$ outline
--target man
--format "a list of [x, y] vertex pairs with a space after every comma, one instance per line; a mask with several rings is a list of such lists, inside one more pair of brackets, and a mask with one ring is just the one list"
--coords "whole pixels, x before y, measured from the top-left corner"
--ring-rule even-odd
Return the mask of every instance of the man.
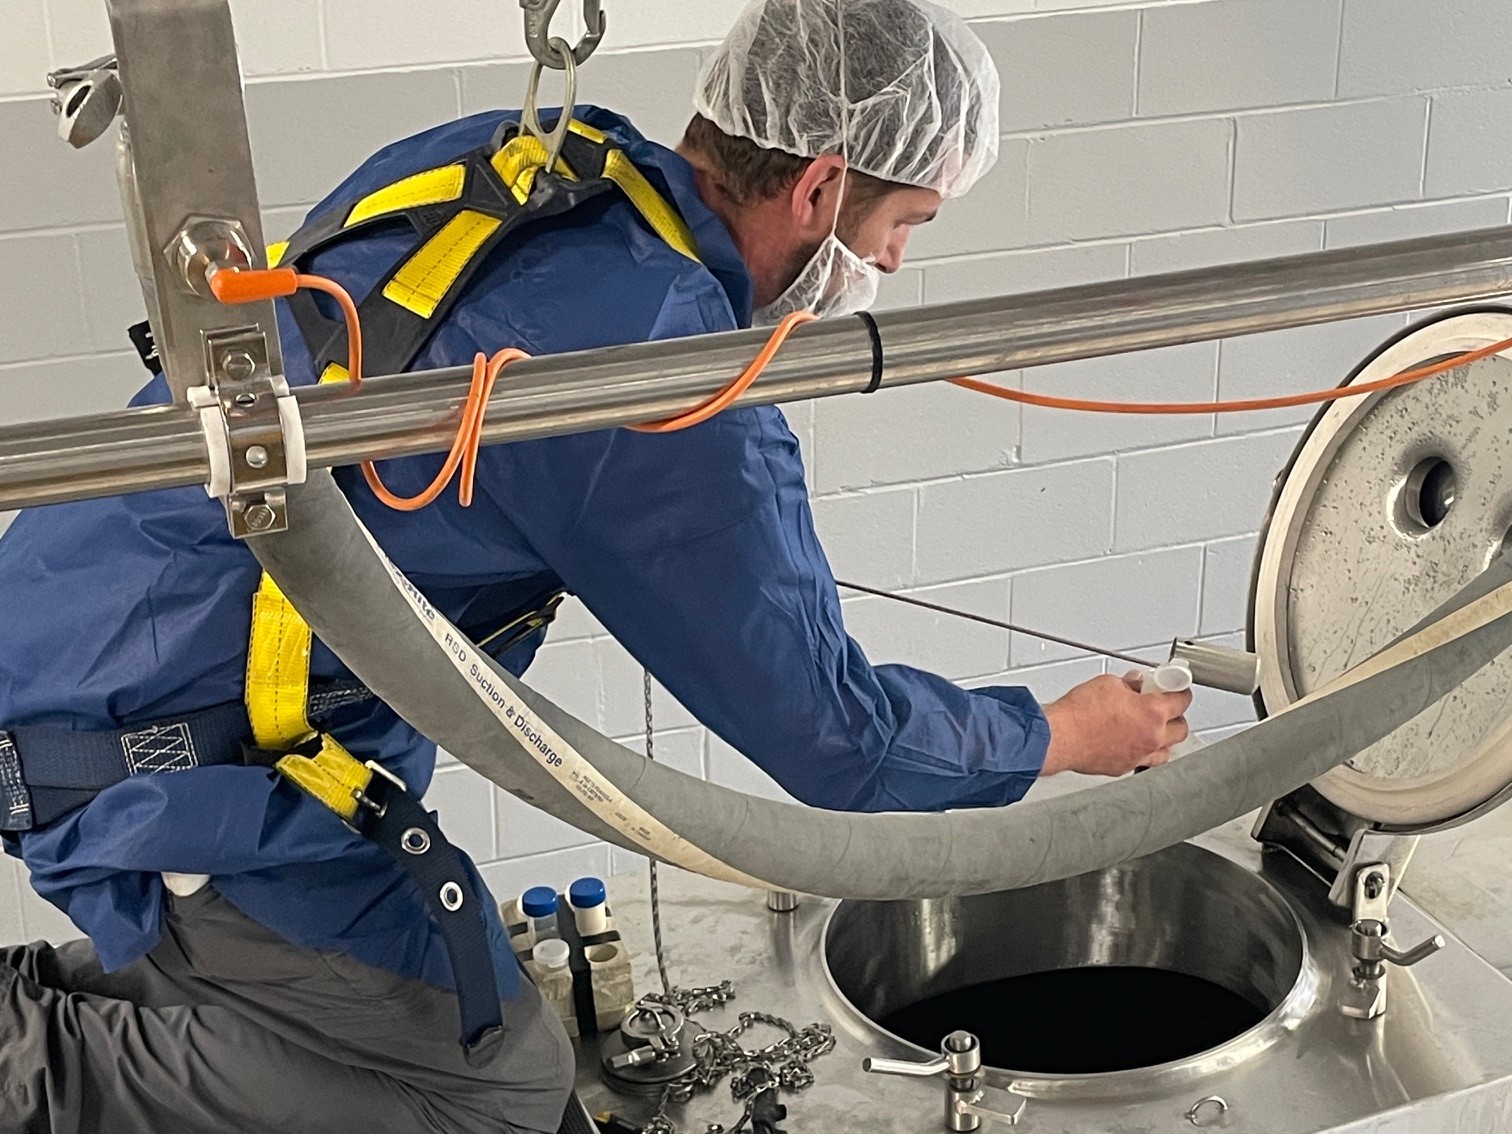
[[[0, 544], [6, 648], [0, 658], [0, 771], [11, 836], [39, 892], [65, 910], [91, 941], [0, 952], [0, 1128], [48, 1130], [554, 1131], [573, 1074], [570, 1047], [514, 964], [491, 897], [469, 865], [471, 896], [484, 909], [504, 1033], [488, 1050], [458, 1048], [455, 964], [418, 888], [386, 853], [279, 775], [234, 753], [191, 752], [179, 770], [128, 763], [117, 781], [70, 796], [36, 770], [62, 752], [126, 748], [196, 713], [242, 710], [257, 565], [201, 491], [184, 489], [42, 509], [23, 515]], [[672, 436], [616, 431], [489, 448], [480, 457], [477, 500], [464, 510], [450, 492], [418, 513], [389, 511], [350, 469], [338, 476], [356, 512], [432, 603], [479, 638], [564, 589], [576, 594], [687, 707], [805, 802], [843, 810], [936, 809], [1013, 803], [1041, 776], [1069, 768], [1114, 776], [1162, 760], [1184, 735], [1187, 695], [1143, 696], [1113, 677], [1089, 682], [1042, 710], [1022, 688], [968, 691], [904, 666], [873, 667], [844, 632], [836, 590], [811, 522], [798, 446], [776, 408], [739, 409]], [[618, 115], [579, 107], [583, 133], [623, 152], [676, 215], [612, 194], [519, 228], [485, 259], [409, 363], [416, 370], [461, 363], [507, 345], [545, 353], [727, 330], [805, 308], [836, 315], [870, 303], [877, 275], [900, 266], [910, 231], [989, 169], [996, 153], [998, 80], [983, 47], [957, 18], [920, 0], [756, 0], [703, 73], [695, 117], [677, 154], [645, 141]], [[386, 188], [490, 146], [511, 117], [495, 112], [441, 127], [379, 152], [312, 214], [312, 226], [381, 198]], [[431, 778], [435, 748], [376, 700], [340, 700], [313, 723], [360, 760], [374, 760], [421, 794]], [[388, 293], [387, 274], [415, 250], [414, 230], [396, 220], [321, 245], [306, 264], [362, 296]], [[279, 310], [290, 381], [317, 381], [332, 343], [311, 342], [323, 315]], [[433, 478], [437, 457], [385, 462], [390, 488], [414, 493]], [[338, 688], [351, 674], [317, 641], [309, 654], [309, 690]], [[493, 646], [507, 667], [523, 672], [544, 635], [538, 630]], [[168, 399], [160, 377], [138, 401]]]

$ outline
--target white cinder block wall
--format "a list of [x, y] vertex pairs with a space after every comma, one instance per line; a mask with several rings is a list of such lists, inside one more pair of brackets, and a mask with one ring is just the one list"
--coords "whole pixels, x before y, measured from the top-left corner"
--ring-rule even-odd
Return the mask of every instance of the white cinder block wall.
[[[1507, 223], [1512, 179], [1512, 7], [1503, 0], [1205, 0], [1136, 4], [1073, 0], [953, 0], [994, 51], [1004, 77], [1002, 161], [983, 185], [917, 236], [910, 265], [887, 283], [884, 302], [906, 306]], [[838, 574], [1122, 647], [1153, 650], [1178, 634], [1234, 641], [1241, 635], [1251, 547], [1272, 480], [1307, 414], [1123, 420], [1023, 410], [941, 387], [793, 406], [789, 416], [807, 451], [816, 516]], [[48, 68], [80, 63], [109, 49], [102, 0], [7, 0], [0, 52], [0, 420], [16, 421], [118, 406], [143, 378], [123, 332], [140, 315], [105, 143], [77, 154], [55, 139], [41, 79]], [[494, 0], [233, 0], [248, 78], [247, 99], [270, 238], [288, 233], [308, 207], [377, 145], [459, 114], [521, 101], [526, 75], [518, 12]], [[1332, 384], [1406, 318], [1386, 318], [1001, 376], [1044, 391], [1158, 400], [1250, 396]], [[739, 8], [738, 0], [609, 0], [611, 37], [583, 74], [583, 97], [628, 111], [650, 135], [671, 144], [679, 136], [699, 62]], [[847, 601], [849, 625], [874, 659], [916, 662], [968, 683], [1023, 682], [1047, 698], [1102, 669], [1100, 660], [864, 598]], [[631, 867], [632, 861], [499, 793], [464, 767], [443, 767], [429, 797], [499, 891]], [[582, 717], [633, 743], [642, 723], [639, 669], [579, 607], [559, 624], [530, 678]], [[664, 696], [659, 707], [658, 756], [682, 769], [746, 789], [771, 790], [769, 781]], [[0, 938], [67, 936], [70, 927], [9, 867], [0, 877]], [[1245, 700], [1203, 692], [1192, 713], [1197, 726], [1215, 735], [1251, 719]]]

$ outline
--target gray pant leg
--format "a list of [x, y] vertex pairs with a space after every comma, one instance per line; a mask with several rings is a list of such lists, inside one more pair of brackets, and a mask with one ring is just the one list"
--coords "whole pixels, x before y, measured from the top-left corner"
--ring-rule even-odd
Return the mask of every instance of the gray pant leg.
[[362, 965], [345, 956], [295, 948], [246, 917], [210, 889], [172, 903], [162, 943], [153, 953], [116, 974], [103, 974], [86, 943], [0, 952], [0, 1131], [87, 1134], [128, 1131], [455, 1131], [461, 1134], [555, 1131], [572, 1078], [571, 1048], [532, 987], [505, 1005], [508, 1039], [490, 1066], [468, 1068], [457, 1043], [453, 995]]

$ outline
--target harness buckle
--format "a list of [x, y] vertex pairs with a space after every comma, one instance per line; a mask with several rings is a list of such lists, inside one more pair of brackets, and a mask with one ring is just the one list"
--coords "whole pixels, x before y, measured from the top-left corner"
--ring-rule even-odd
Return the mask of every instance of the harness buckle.
[[[371, 812], [374, 819], [383, 819], [388, 810], [387, 800], [376, 800], [363, 789], [353, 787], [350, 794], [360, 807]], [[400, 793], [408, 794], [407, 784], [398, 776], [373, 760], [364, 761], [364, 766], [375, 776], [384, 779], [390, 786], [389, 790], [397, 789]], [[349, 822], [348, 826], [355, 830], [355, 825]], [[368, 789], [373, 787], [369, 780]]]
[[367, 836], [360, 823], [360, 812], [366, 810], [374, 821], [383, 819], [389, 810], [388, 791], [395, 790], [408, 795], [407, 785], [401, 778], [372, 759], [362, 764], [373, 776], [387, 782], [388, 787], [381, 793], [383, 798], [374, 799], [373, 784], [371, 778], [366, 788], [354, 787], [350, 790], [351, 797], [357, 804], [360, 811], [349, 820], [343, 819], [344, 825], [354, 833]]

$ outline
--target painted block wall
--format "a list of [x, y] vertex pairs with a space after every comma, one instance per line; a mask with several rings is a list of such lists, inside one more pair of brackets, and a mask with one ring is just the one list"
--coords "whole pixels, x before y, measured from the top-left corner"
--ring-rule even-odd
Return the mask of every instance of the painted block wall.
[[[885, 305], [938, 302], [1507, 223], [1512, 164], [1504, 139], [1512, 128], [1512, 7], [1499, 0], [1191, 0], [1137, 4], [1083, 0], [953, 0], [990, 46], [1004, 75], [1002, 161], [983, 185], [917, 236], [908, 267], [886, 282]], [[1232, 641], [1241, 633], [1252, 543], [1275, 475], [1307, 414], [1119, 421], [1014, 408], [941, 387], [797, 405], [788, 414], [808, 458], [816, 518], [838, 574], [1127, 649], [1152, 651], [1176, 635]], [[7, 0], [0, 52], [0, 360], [0, 422], [118, 407], [144, 377], [123, 333], [139, 312], [105, 143], [77, 153], [56, 140], [41, 80], [49, 68], [80, 63], [110, 48], [101, 0]], [[516, 10], [491, 0], [232, 0], [248, 78], [247, 101], [270, 239], [288, 233], [308, 206], [378, 145], [464, 112], [520, 102], [527, 73]], [[1253, 396], [1332, 384], [1407, 318], [1379, 319], [1002, 375], [1000, 381], [1052, 392], [1165, 399]], [[672, 144], [681, 133], [698, 64], [741, 6], [734, 0], [609, 0], [610, 41], [583, 73], [583, 97], [627, 111], [651, 136]], [[1047, 699], [1103, 669], [1098, 659], [864, 597], [846, 601], [849, 627], [874, 660], [917, 663], [969, 684], [1022, 682]], [[450, 763], [439, 771], [429, 799], [499, 892], [632, 867], [635, 862], [497, 792], [467, 769]], [[633, 744], [641, 727], [640, 670], [581, 607], [567, 611], [530, 678], [574, 712]], [[658, 701], [657, 755], [681, 769], [751, 791], [776, 790], [763, 775], [663, 694]], [[67, 921], [31, 894], [20, 869], [0, 867], [0, 939], [71, 936]], [[1243, 725], [1252, 715], [1244, 698], [1200, 693], [1192, 720], [1211, 737]]]

